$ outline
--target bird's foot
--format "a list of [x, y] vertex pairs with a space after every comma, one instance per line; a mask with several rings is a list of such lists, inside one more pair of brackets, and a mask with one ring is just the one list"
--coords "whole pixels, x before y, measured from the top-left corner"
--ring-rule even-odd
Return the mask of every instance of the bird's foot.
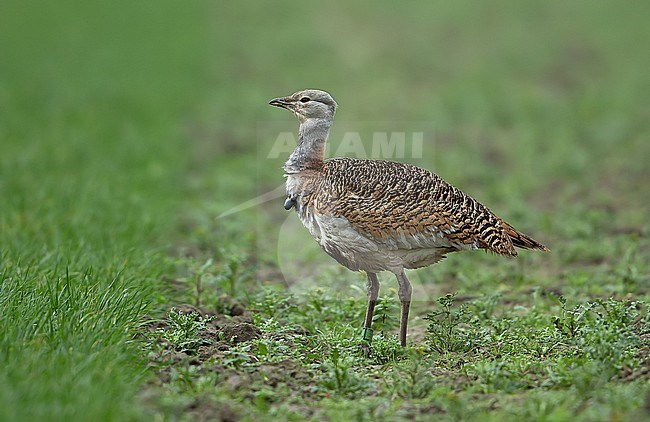
[[361, 352], [364, 358], [368, 358], [370, 357], [371, 349], [370, 344], [366, 342], [363, 342], [360, 344]]

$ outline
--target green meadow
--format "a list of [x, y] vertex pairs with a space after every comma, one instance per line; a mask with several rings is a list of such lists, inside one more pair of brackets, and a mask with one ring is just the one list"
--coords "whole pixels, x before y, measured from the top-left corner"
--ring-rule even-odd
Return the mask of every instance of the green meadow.
[[[59, 2], [5, 1], [0, 8], [0, 421], [41, 420], [458, 420], [613, 421], [650, 420], [650, 224], [650, 101], [649, 5], [643, 2], [537, 2], [531, 1], [406, 3], [380, 2], [127, 2], [93, 3], [63, 0]], [[281, 167], [298, 127], [293, 116], [266, 103], [306, 87], [329, 91], [339, 104], [329, 153], [407, 161], [433, 171], [551, 249], [548, 253], [525, 251], [512, 260], [479, 252], [456, 254], [431, 267], [411, 272], [415, 294], [406, 349], [398, 346], [399, 305], [394, 277], [383, 274], [371, 356], [360, 354], [359, 338], [365, 303], [365, 276], [344, 269], [323, 253], [291, 212], [284, 211], [282, 194], [267, 194], [283, 184]], [[378, 157], [377, 138], [403, 133], [405, 153]]]

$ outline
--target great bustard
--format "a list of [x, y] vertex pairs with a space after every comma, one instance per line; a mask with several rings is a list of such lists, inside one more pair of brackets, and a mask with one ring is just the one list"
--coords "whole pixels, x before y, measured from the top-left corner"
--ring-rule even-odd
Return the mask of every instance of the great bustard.
[[494, 214], [485, 206], [429, 171], [410, 165], [391, 161], [342, 158], [324, 160], [325, 147], [337, 106], [332, 97], [324, 91], [310, 89], [272, 100], [268, 104], [289, 109], [300, 121], [298, 145], [284, 165], [287, 194], [285, 209], [295, 208], [301, 221], [328, 255], [352, 271], [366, 271], [368, 283], [368, 301], [361, 339], [369, 344], [372, 337], [371, 323], [379, 289], [377, 272], [389, 271], [396, 275], [401, 306], [399, 343], [405, 347], [412, 288], [404, 270], [424, 267], [438, 262], [448, 253], [462, 250], [483, 249], [502, 255], [517, 256], [516, 248], [548, 250], [545, 246], [517, 230]]

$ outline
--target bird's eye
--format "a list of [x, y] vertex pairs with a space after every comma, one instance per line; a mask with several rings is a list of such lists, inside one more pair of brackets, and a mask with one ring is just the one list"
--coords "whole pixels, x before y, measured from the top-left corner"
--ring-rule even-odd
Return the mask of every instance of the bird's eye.
[[308, 97], [302, 97], [300, 100], [300, 102], [305, 103], [310, 101], [310, 98]]

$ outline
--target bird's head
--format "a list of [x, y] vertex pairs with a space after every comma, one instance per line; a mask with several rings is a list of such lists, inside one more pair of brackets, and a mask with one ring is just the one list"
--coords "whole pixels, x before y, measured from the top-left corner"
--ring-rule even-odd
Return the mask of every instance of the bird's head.
[[334, 115], [336, 111], [337, 105], [333, 98], [325, 91], [310, 89], [299, 91], [289, 96], [276, 98], [270, 101], [269, 104], [275, 106], [284, 108], [289, 110], [302, 122], [311, 119], [333, 119]]

